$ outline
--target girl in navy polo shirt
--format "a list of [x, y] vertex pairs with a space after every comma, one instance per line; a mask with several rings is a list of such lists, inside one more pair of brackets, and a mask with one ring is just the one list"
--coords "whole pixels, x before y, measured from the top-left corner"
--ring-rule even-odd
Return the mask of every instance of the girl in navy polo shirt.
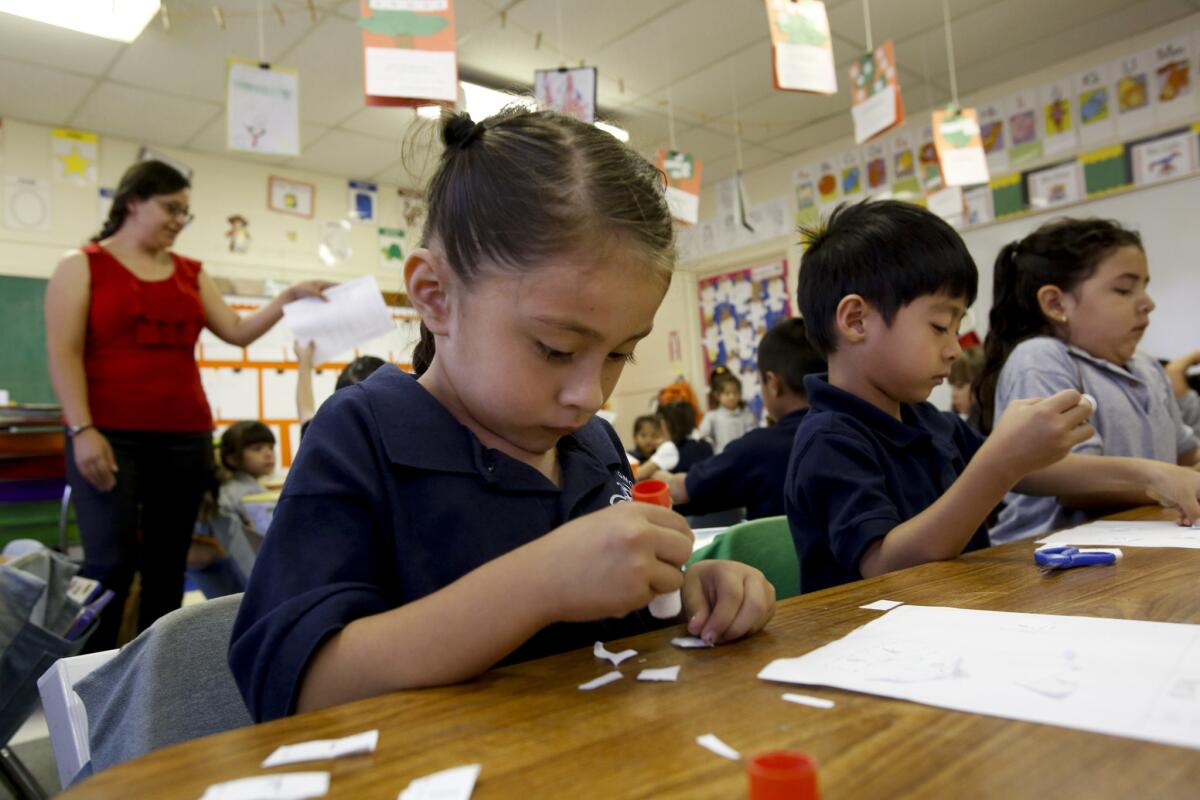
[[264, 720], [396, 690], [464, 681], [505, 660], [537, 657], [658, 627], [644, 608], [655, 595], [681, 589], [688, 630], [712, 642], [730, 641], [761, 628], [774, 612], [774, 592], [761, 573], [745, 565], [714, 560], [680, 573], [691, 552], [692, 535], [682, 517], [664, 508], [629, 502], [632, 475], [614, 430], [594, 414], [608, 397], [638, 342], [647, 335], [667, 289], [674, 256], [672, 227], [659, 173], [634, 151], [601, 130], [554, 113], [510, 109], [476, 124], [463, 114], [446, 117], [441, 130], [446, 149], [428, 190], [428, 216], [421, 245], [404, 264], [408, 298], [422, 318], [421, 341], [413, 356], [417, 379], [389, 366], [329, 399], [314, 418], [277, 508], [237, 620], [230, 648], [230, 664], [253, 717]]

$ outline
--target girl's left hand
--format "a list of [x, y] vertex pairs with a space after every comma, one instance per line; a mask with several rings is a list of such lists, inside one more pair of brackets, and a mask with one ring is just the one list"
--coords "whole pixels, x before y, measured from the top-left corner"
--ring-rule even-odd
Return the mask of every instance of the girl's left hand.
[[316, 297], [325, 301], [324, 290], [336, 285], [332, 282], [321, 280], [308, 280], [293, 285], [282, 292], [283, 302], [286, 304], [305, 297]]
[[740, 562], [721, 560], [704, 560], [688, 566], [682, 591], [682, 599], [689, 633], [701, 638], [710, 644], [729, 642], [762, 629], [775, 613], [775, 589], [759, 570]]
[[1177, 510], [1180, 514], [1179, 525], [1184, 526], [1192, 526], [1200, 523], [1200, 473], [1195, 469], [1158, 462], [1148, 462], [1151, 470], [1146, 492], [1151, 498], [1165, 507]]

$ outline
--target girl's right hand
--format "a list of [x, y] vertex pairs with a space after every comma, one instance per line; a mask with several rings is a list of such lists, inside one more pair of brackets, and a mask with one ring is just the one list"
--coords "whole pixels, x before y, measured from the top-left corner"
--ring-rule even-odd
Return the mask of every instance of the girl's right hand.
[[1093, 410], [1077, 390], [1067, 389], [1046, 398], [1016, 400], [1010, 403], [983, 446], [990, 451], [998, 466], [1005, 470], [1014, 483], [1029, 473], [1057, 462], [1067, 455], [1073, 447], [1089, 439], [1096, 432], [1088, 422]]
[[644, 503], [618, 502], [608, 508], [580, 517], [557, 528], [531, 545], [530, 555], [536, 555], [538, 572], [546, 577], [548, 612], [554, 621], [585, 621], [622, 616], [647, 605], [654, 596], [680, 589], [684, 579], [682, 567], [691, 555], [694, 536], [683, 517], [669, 509]]
[[100, 491], [109, 492], [116, 486], [116, 474], [118, 469], [110, 443], [102, 433], [95, 428], [88, 428], [75, 436], [72, 441], [72, 446], [75, 464], [81, 474]]

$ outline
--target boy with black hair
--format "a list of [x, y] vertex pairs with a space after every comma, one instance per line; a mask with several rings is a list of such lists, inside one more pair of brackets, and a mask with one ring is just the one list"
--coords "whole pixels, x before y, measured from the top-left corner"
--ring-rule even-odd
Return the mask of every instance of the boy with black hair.
[[829, 360], [829, 373], [804, 380], [810, 407], [797, 431], [785, 484], [785, 507], [800, 563], [802, 591], [808, 592], [935, 560], [947, 559], [988, 544], [985, 519], [1009, 490], [1057, 497], [1072, 504], [1161, 502], [1179, 508], [1184, 522], [1200, 520], [1200, 473], [1148, 460], [1068, 454], [1072, 446], [1092, 436], [1090, 403], [1074, 390], [1011, 404], [986, 441], [959, 418], [941, 413], [925, 400], [960, 353], [957, 328], [976, 295], [977, 270], [961, 238], [945, 221], [918, 206], [895, 201], [867, 201], [838, 207], [821, 230], [803, 231], [807, 247], [799, 275], [798, 298], [810, 341]]
[[752, 430], [729, 444], [723, 452], [696, 465], [685, 473], [660, 473], [654, 476], [667, 481], [674, 504], [687, 503], [693, 513], [707, 513], [745, 507], [748, 520], [784, 514], [783, 495], [784, 479], [795, 433], [808, 406], [803, 381], [807, 374], [825, 372], [825, 362], [806, 339], [804, 322], [799, 319], [785, 319], [776, 324], [763, 337], [758, 348], [758, 363], [764, 407], [774, 424], [769, 427]]

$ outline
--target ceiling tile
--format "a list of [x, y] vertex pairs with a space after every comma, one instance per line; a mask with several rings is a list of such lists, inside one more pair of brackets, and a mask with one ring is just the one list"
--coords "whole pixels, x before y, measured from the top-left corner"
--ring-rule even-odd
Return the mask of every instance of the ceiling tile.
[[8, 117], [52, 125], [63, 125], [97, 82], [92, 79], [43, 67], [0, 59], [0, 117]]
[[[731, 155], [704, 165], [703, 176], [703, 185], [707, 187], [734, 174], [737, 166], [736, 155]], [[742, 157], [744, 173], [786, 158], [778, 153], [765, 148], [752, 146], [743, 149]], [[764, 200], [769, 198], [752, 198], [752, 202]]]
[[289, 163], [294, 167], [351, 178], [363, 178], [373, 175], [395, 163], [402, 155], [400, 142], [381, 139], [361, 134], [334, 129], [325, 133], [304, 149], [303, 155]]
[[399, 107], [381, 107], [365, 106], [343, 122], [339, 127], [354, 132], [397, 141], [403, 141], [419, 118], [414, 109]]
[[[231, 151], [226, 148], [227, 135], [226, 130], [226, 117], [223, 112], [218, 114], [185, 144], [188, 149], [240, 158], [255, 160], [256, 158], [253, 154]], [[310, 143], [329, 130], [327, 127], [301, 122], [300, 130], [301, 152]], [[267, 163], [278, 163], [281, 159], [277, 157], [267, 156], [260, 159]]]
[[355, 23], [340, 17], [329, 17], [287, 54], [288, 66], [298, 69], [300, 73], [301, 106], [300, 113], [303, 120], [329, 126], [338, 124], [365, 106], [361, 38], [360, 32]]
[[105, 81], [90, 94], [70, 121], [71, 125], [127, 138], [135, 142], [180, 146], [188, 142], [221, 107], [217, 104], [157, 93]]
[[[0, 13], [0, 52], [6, 59], [48, 66], [89, 76], [102, 74], [126, 45], [119, 42], [76, 32], [7, 14]], [[6, 70], [2, 79], [6, 84], [10, 78]]]

